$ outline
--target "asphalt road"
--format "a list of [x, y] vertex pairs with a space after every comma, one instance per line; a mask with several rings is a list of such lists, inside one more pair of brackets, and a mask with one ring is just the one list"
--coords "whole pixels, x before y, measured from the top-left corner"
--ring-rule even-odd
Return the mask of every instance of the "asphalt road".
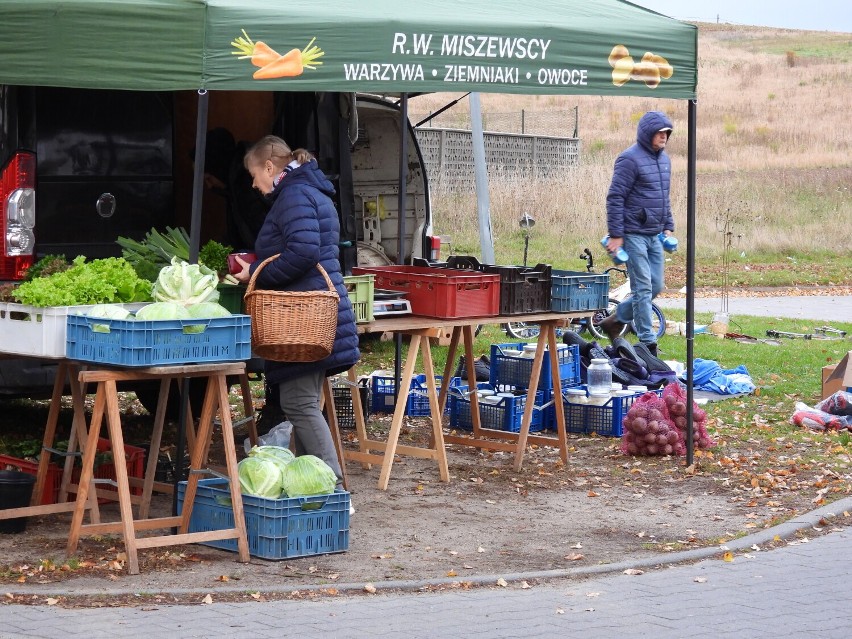
[[[811, 320], [819, 323], [842, 322], [852, 322], [852, 296], [826, 295], [808, 296], [739, 297], [728, 297], [728, 311], [732, 317], [743, 315]], [[695, 298], [695, 312], [714, 312], [722, 310], [722, 298]], [[656, 302], [661, 308], [686, 309], [686, 297], [679, 298], [656, 298]]]

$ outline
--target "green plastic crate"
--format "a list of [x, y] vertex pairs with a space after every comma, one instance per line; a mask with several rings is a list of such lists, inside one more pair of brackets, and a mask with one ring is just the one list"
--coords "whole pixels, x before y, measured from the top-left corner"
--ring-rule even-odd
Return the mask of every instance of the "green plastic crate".
[[369, 274], [367, 275], [358, 275], [346, 276], [343, 278], [356, 318], [356, 323], [364, 323], [373, 321], [374, 317], [373, 307], [374, 305], [374, 297], [375, 275]]
[[244, 297], [247, 286], [242, 284], [237, 285], [223, 284], [220, 283], [217, 287], [219, 294], [219, 298], [218, 303], [229, 311], [234, 314], [244, 314]]

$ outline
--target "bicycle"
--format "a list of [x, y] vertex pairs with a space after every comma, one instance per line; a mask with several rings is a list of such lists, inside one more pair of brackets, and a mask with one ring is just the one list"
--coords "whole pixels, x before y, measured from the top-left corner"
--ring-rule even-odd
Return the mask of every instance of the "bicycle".
[[[591, 316], [573, 320], [567, 329], [557, 328], [557, 338], [566, 330], [573, 330], [579, 333], [586, 331], [590, 332], [596, 339], [604, 340], [608, 337], [596, 324], [615, 312], [617, 305], [631, 296], [629, 276], [626, 269], [614, 265], [602, 271], [606, 274], [619, 273], [625, 277], [625, 282], [609, 292], [607, 308], [596, 311]], [[519, 322], [509, 322], [504, 325], [504, 329], [509, 336], [518, 339], [529, 339], [537, 337], [539, 333], [538, 325]], [[666, 328], [666, 321], [663, 312], [656, 304], [652, 302], [652, 326], [657, 340], [665, 334]], [[590, 250], [586, 247], [579, 257], [586, 261], [586, 272], [594, 273], [594, 259]], [[635, 327], [632, 323], [625, 326], [620, 336], [631, 330], [635, 333]]]

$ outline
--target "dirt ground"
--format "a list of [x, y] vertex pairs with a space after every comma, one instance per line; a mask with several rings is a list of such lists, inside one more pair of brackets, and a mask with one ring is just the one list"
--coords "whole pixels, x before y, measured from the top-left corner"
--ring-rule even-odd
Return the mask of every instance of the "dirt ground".
[[[715, 545], [812, 508], [809, 496], [795, 492], [767, 495], [712, 472], [713, 460], [700, 458], [694, 469], [686, 469], [683, 458], [634, 458], [622, 456], [614, 439], [571, 436], [569, 462], [563, 465], [554, 447], [530, 448], [522, 472], [512, 470], [512, 455], [449, 445], [450, 483], [440, 482], [435, 462], [398, 456], [387, 492], [377, 489], [378, 467], [366, 470], [356, 463], [348, 463], [351, 498], [356, 511], [351, 518], [348, 552], [274, 561], [253, 558], [249, 564], [237, 563], [236, 554], [200, 545], [177, 546], [140, 551], [141, 575], [128, 575], [123, 562], [123, 544], [118, 536], [84, 538], [72, 562], [65, 559], [69, 514], [30, 519], [25, 534], [0, 534], [0, 580], [8, 601], [37, 601], [61, 595], [63, 601], [100, 602], [129, 600], [126, 594], [110, 598], [110, 593], [154, 593], [176, 591], [217, 594], [238, 589], [244, 598], [268, 589], [285, 591], [306, 586], [376, 583], [391, 580], [418, 581], [451, 577], [463, 582], [473, 577], [590, 566], [653, 556], [667, 552]], [[400, 443], [422, 442], [428, 431], [424, 420], [413, 420], [404, 430]], [[168, 514], [171, 496], [156, 497], [157, 513]], [[102, 507], [103, 520], [117, 518], [116, 505]], [[344, 431], [351, 447], [355, 432]]]

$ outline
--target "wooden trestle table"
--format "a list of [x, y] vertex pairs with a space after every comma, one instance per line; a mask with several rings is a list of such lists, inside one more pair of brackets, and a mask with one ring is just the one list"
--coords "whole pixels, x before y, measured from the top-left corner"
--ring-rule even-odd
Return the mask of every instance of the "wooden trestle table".
[[[554, 354], [557, 350], [555, 327], [566, 325], [572, 318], [587, 317], [589, 311], [566, 313], [545, 312], [510, 316], [496, 316], [456, 319], [439, 319], [417, 316], [398, 316], [379, 319], [358, 325], [359, 333], [384, 332], [411, 336], [401, 375], [402, 385], [398, 393], [387, 441], [371, 440], [367, 434], [354, 369], [350, 369], [348, 376], [352, 398], [359, 449], [344, 451], [345, 459], [360, 462], [368, 469], [372, 463], [382, 464], [377, 487], [387, 490], [395, 455], [399, 454], [434, 460], [437, 465], [440, 479], [448, 483], [449, 475], [445, 447], [447, 443], [514, 452], [514, 469], [522, 469], [524, 452], [528, 443], [558, 447], [563, 461], [567, 462], [567, 440], [561, 393], [554, 393], [557, 428], [556, 437], [529, 434], [529, 430], [546, 346]], [[475, 380], [474, 359], [474, 329], [480, 324], [501, 324], [509, 321], [538, 324], [540, 329], [520, 432], [514, 433], [482, 428], [476, 392], [470, 394], [473, 430], [470, 436], [444, 435], [442, 419], [447, 400], [450, 380], [460, 339], [463, 343], [468, 380]], [[429, 447], [422, 447], [399, 444], [408, 392], [407, 382], [413, 375], [419, 356], [422, 356], [431, 416], [431, 435]], [[446, 362], [440, 394], [437, 389], [429, 337], [439, 336], [448, 326], [453, 328]], [[561, 388], [558, 357], [550, 357], [554, 388]]]

